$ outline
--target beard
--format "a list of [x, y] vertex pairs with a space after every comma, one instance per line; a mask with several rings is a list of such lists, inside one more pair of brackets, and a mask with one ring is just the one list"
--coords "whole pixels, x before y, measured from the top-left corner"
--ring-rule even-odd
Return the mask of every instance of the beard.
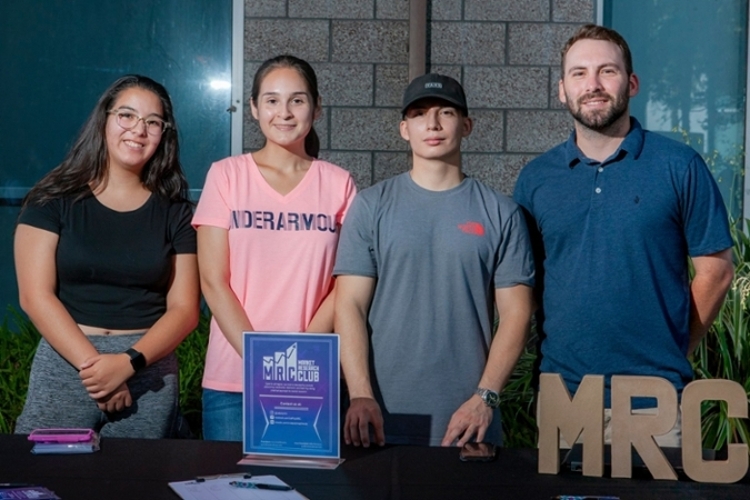
[[[628, 89], [627, 88], [618, 95], [613, 95], [602, 92], [595, 92], [584, 95], [575, 101], [566, 94], [566, 105], [569, 111], [576, 121], [585, 127], [596, 132], [603, 132], [616, 122], [628, 111], [629, 101]], [[585, 112], [582, 110], [584, 101], [597, 97], [599, 98], [604, 97], [608, 99], [609, 105], [607, 108]], [[576, 106], [571, 105], [574, 101]]]

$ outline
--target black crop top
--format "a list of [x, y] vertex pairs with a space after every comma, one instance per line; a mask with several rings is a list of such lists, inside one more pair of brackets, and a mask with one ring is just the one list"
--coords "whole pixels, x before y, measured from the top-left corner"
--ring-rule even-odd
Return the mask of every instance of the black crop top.
[[131, 212], [118, 212], [104, 206], [92, 194], [76, 202], [69, 198], [59, 198], [40, 205], [30, 204], [22, 210], [18, 222], [59, 234], [56, 258], [58, 297], [77, 323], [96, 327], [114, 329], [145, 329], [150, 327], [166, 312], [166, 298], [172, 271], [172, 256], [176, 254], [196, 253], [195, 229], [191, 226], [192, 208], [188, 202], [172, 202], [153, 193], [143, 206]]

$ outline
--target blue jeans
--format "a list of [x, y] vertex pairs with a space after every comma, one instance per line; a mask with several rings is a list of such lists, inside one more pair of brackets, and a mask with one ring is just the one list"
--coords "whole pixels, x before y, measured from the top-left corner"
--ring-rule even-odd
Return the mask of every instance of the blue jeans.
[[243, 397], [242, 393], [219, 391], [204, 388], [202, 401], [203, 411], [203, 439], [215, 441], [243, 441], [242, 410]]

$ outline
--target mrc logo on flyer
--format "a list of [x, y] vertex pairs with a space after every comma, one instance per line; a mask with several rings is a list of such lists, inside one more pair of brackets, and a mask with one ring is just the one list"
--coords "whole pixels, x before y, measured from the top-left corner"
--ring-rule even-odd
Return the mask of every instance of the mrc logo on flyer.
[[296, 341], [286, 349], [281, 351], [277, 351], [271, 356], [263, 356], [263, 380], [272, 381], [319, 382], [319, 369], [314, 360], [298, 360], [297, 351], [298, 353]]

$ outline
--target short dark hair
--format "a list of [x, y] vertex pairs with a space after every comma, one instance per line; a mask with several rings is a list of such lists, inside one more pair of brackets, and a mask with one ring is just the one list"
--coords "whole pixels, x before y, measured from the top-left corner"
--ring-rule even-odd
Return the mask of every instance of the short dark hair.
[[565, 58], [572, 45], [581, 40], [591, 39], [611, 42], [618, 46], [621, 50], [625, 64], [626, 73], [629, 77], [633, 73], [632, 56], [628, 45], [624, 38], [615, 30], [602, 26], [591, 24], [586, 24], [578, 29], [566, 42], [561, 51], [561, 78], [564, 78], [565, 68]]
[[[319, 94], [317, 78], [314, 70], [310, 64], [306, 61], [291, 55], [285, 54], [264, 61], [255, 73], [251, 89], [251, 100], [257, 107], [257, 102], [259, 95], [261, 85], [266, 76], [272, 71], [278, 68], [290, 68], [296, 70], [306, 83], [308, 92], [310, 93], [313, 105], [317, 108], [319, 101]], [[320, 143], [318, 135], [312, 127], [305, 139], [305, 152], [312, 157], [317, 158], [320, 148]]]
[[105, 130], [109, 111], [114, 103], [125, 90], [132, 88], [140, 88], [154, 93], [160, 100], [163, 110], [163, 119], [171, 125], [163, 132], [158, 147], [145, 165], [141, 173], [141, 180], [147, 189], [166, 198], [174, 200], [188, 200], [188, 185], [180, 164], [179, 155], [178, 133], [170, 97], [164, 86], [148, 77], [140, 75], [126, 75], [113, 82], [103, 93], [82, 128], [73, 146], [59, 165], [43, 177], [29, 192], [25, 198], [24, 205], [30, 202], [41, 203], [63, 196], [73, 195], [77, 199], [84, 197], [89, 191], [89, 186], [99, 186], [107, 177], [109, 154], [107, 147]]

